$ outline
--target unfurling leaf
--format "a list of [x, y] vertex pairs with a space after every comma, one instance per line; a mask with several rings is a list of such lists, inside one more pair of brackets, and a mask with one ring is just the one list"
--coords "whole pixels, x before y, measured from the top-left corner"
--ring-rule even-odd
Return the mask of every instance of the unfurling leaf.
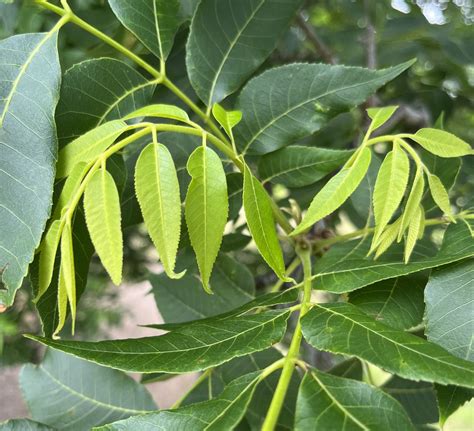
[[142, 212], [145, 225], [158, 253], [167, 275], [171, 278], [178, 278], [183, 274], [175, 274], [174, 270], [181, 229], [181, 206], [179, 184], [175, 166], [169, 150], [162, 144], [150, 143], [141, 153], [137, 161], [135, 171], [135, 185], [137, 198]]
[[367, 172], [371, 159], [371, 150], [368, 148], [363, 148], [350, 159], [339, 173], [332, 178], [315, 197], [302, 221], [290, 235], [294, 236], [303, 232], [308, 229], [314, 224], [337, 209], [345, 202], [358, 186]]
[[375, 222], [374, 244], [375, 243], [391, 219], [401, 202], [405, 192], [409, 176], [409, 159], [405, 152], [395, 140], [392, 151], [387, 154], [381, 166], [375, 185], [373, 201]]
[[428, 151], [440, 157], [444, 157], [448, 158], [453, 157], [459, 157], [467, 155], [473, 155], [474, 151], [469, 144], [465, 142], [461, 139], [445, 131], [431, 128], [424, 128], [409, 137]]
[[105, 151], [116, 139], [124, 130], [127, 126], [125, 122], [121, 120], [114, 120], [103, 124], [91, 130], [68, 144], [59, 152], [56, 177], [61, 178], [69, 175], [77, 163], [91, 161]]
[[398, 241], [400, 241], [413, 216], [414, 216], [421, 202], [423, 195], [425, 184], [423, 171], [421, 167], [417, 169], [413, 183], [412, 188], [409, 195], [402, 215], [402, 219], [398, 236]]
[[64, 272], [62, 264], [61, 264], [59, 272], [58, 281], [57, 302], [58, 316], [58, 320], [57, 325], [52, 335], [52, 339], [59, 339], [59, 333], [64, 326], [66, 320], [67, 314], [67, 309], [68, 297], [66, 283], [64, 276]]
[[455, 223], [449, 199], [448, 193], [439, 177], [433, 174], [428, 174], [428, 181], [432, 197], [435, 202], [442, 211], [447, 216]]
[[242, 119], [242, 111], [227, 111], [220, 105], [216, 103], [212, 109], [213, 116], [224, 129], [229, 137], [233, 139], [233, 135], [232, 130]]
[[385, 107], [378, 108], [380, 107], [371, 108], [367, 109], [367, 114], [372, 120], [370, 127], [370, 131], [374, 131], [380, 127], [388, 121], [392, 116], [398, 108], [398, 106], [389, 106]]
[[202, 145], [192, 153], [187, 164], [187, 169], [192, 179], [187, 192], [185, 203], [185, 216], [191, 244], [195, 252], [204, 289], [210, 293], [209, 282], [213, 266], [220, 248], [225, 226], [227, 222], [228, 210], [227, 179], [220, 158], [214, 151]]
[[281, 279], [286, 279], [285, 274], [285, 268], [282, 251], [278, 239], [269, 196], [259, 181], [253, 175], [246, 165], [244, 173], [243, 200], [244, 208], [248, 227], [253, 238], [260, 253], [269, 266], [273, 269], [276, 275]]
[[422, 224], [424, 219], [424, 210], [420, 205], [417, 210], [413, 215], [410, 221], [408, 228], [407, 235], [405, 243], [405, 248], [404, 257], [405, 263], [408, 263], [412, 252], [416, 244], [416, 242], [420, 236], [420, 232], [422, 228]]
[[387, 226], [385, 230], [382, 232], [377, 240], [373, 239], [371, 247], [369, 254], [371, 254], [376, 248], [375, 259], [377, 259], [381, 255], [394, 243], [397, 238], [401, 223], [401, 218], [398, 218], [395, 222]]
[[106, 170], [104, 165], [104, 167], [96, 171], [86, 186], [84, 196], [84, 207], [87, 226], [90, 234], [91, 240], [104, 267], [107, 271], [115, 285], [120, 285], [122, 277], [123, 253], [123, 243], [121, 227], [121, 214], [119, 196], [115, 182], [111, 174]]
[[[61, 237], [61, 244], [60, 249], [61, 253], [60, 280], [59, 294], [61, 294], [61, 290], [65, 291], [69, 303], [73, 325], [72, 328], [72, 332], [74, 332], [74, 325], [76, 314], [76, 293], [75, 270], [73, 245], [72, 232], [72, 227], [70, 222], [67, 220], [64, 226]], [[62, 283], [64, 287], [60, 287]]]
[[123, 120], [127, 120], [132, 119], [143, 117], [153, 117], [164, 118], [168, 119], [175, 120], [187, 123], [190, 121], [188, 114], [182, 109], [174, 105], [164, 104], [152, 104], [154, 105], [149, 105], [134, 111], [123, 118]]

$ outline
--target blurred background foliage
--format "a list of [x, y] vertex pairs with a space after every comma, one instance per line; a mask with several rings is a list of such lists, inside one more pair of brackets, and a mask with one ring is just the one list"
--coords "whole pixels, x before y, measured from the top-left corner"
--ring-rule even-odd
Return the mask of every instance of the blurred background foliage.
[[[388, 67], [416, 57], [417, 62], [409, 71], [383, 88], [367, 105], [400, 105], [399, 110], [381, 133], [402, 131], [410, 132], [435, 123], [469, 142], [474, 142], [474, 40], [473, 35], [474, 11], [471, 0], [364, 1], [360, 0], [312, 0], [307, 2], [290, 29], [280, 42], [277, 49], [260, 70], [291, 62], [321, 62], [378, 68]], [[119, 325], [126, 312], [119, 304], [117, 290], [107, 287], [107, 279], [96, 258], [91, 265], [88, 286], [81, 300], [75, 331], [79, 337], [91, 339], [105, 338], [110, 327]], [[40, 325], [31, 302], [29, 286], [25, 285], [12, 308], [0, 316], [0, 365], [38, 361], [37, 349], [19, 334], [38, 331]], [[0, 3], [0, 39], [19, 33], [44, 31], [50, 28], [58, 18], [40, 10], [29, 1], [14, 0]], [[356, 146], [367, 125], [367, 120], [362, 107], [336, 117], [328, 126], [298, 144], [318, 147], [349, 148]], [[125, 234], [125, 276], [130, 285], [145, 278], [156, 257], [140, 225], [136, 225], [135, 207], [132, 201], [124, 217], [131, 219]], [[155, 61], [132, 35], [126, 31], [114, 17], [106, 0], [70, 0], [71, 7], [83, 18], [151, 62]], [[73, 25], [67, 25], [61, 34], [59, 42], [61, 62], [64, 71], [76, 63], [94, 57], [116, 57], [118, 53]], [[317, 225], [317, 234], [322, 235], [343, 223], [362, 228], [370, 215], [364, 201], [368, 190], [363, 188], [336, 215]], [[452, 201], [460, 208], [474, 207], [474, 164], [467, 158], [459, 174], [457, 183], [451, 191]], [[187, 80], [184, 58], [187, 28], [184, 24], [169, 60], [168, 71], [174, 81], [196, 99]], [[248, 248], [237, 253], [237, 260], [248, 265], [257, 279], [257, 290], [276, 281], [261, 260]], [[226, 251], [232, 251], [248, 240], [242, 221], [236, 216], [237, 232], [226, 237], [224, 244]], [[304, 208], [312, 198], [322, 183], [291, 190], [291, 195]], [[159, 88], [154, 97], [162, 103], [178, 103], [169, 95]], [[278, 185], [272, 190], [285, 206], [288, 190]], [[197, 0], [183, 0], [191, 16]], [[125, 163], [129, 170], [133, 169], [133, 154], [127, 154]], [[127, 197], [127, 187], [134, 186], [127, 175], [124, 193]], [[232, 106], [232, 96], [225, 104]], [[448, 163], [443, 169], [450, 171]], [[184, 237], [182, 247], [187, 244]]]

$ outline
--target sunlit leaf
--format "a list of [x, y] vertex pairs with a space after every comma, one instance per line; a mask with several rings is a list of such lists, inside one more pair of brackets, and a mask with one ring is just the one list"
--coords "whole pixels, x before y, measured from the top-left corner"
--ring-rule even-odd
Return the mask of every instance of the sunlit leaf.
[[468, 143], [448, 132], [441, 130], [429, 128], [424, 128], [417, 131], [414, 135], [410, 135], [410, 137], [428, 151], [440, 157], [457, 157], [474, 154], [474, 151]]

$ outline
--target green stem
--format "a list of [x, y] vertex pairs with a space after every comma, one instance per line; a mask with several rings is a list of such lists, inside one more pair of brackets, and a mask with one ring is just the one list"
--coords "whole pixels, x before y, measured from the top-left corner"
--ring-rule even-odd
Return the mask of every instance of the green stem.
[[304, 290], [303, 299], [301, 303], [301, 307], [300, 314], [297, 325], [295, 329], [288, 353], [284, 359], [284, 363], [281, 375], [264, 422], [262, 427], [262, 431], [273, 431], [276, 426], [292, 376], [295, 367], [295, 363], [298, 359], [302, 338], [301, 323], [301, 319], [305, 314], [309, 308], [311, 296], [311, 248], [306, 244], [298, 249], [298, 254], [301, 260], [303, 266], [304, 278], [303, 286]]

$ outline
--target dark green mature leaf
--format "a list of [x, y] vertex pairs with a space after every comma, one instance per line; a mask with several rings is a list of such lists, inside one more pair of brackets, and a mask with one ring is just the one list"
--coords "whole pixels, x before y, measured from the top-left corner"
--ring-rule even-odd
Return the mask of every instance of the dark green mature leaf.
[[61, 96], [56, 115], [59, 141], [62, 146], [101, 124], [111, 120], [120, 118], [147, 104], [152, 95], [157, 82], [149, 81], [127, 64], [121, 61], [109, 58], [100, 58], [85, 61], [75, 65], [65, 73], [61, 90]]
[[95, 426], [104, 424], [156, 409], [156, 405], [145, 388], [123, 373], [115, 370], [108, 369], [54, 350], [48, 350], [42, 363], [37, 366], [30, 364], [24, 366], [20, 376], [20, 385], [33, 419], [58, 429], [88, 430]]
[[296, 408], [295, 429], [301, 431], [325, 429], [356, 430], [385, 430], [392, 429], [415, 430], [406, 413], [396, 401], [381, 390], [365, 383], [334, 376], [314, 370], [307, 372], [301, 384], [298, 396]]
[[415, 248], [410, 262], [406, 265], [403, 260], [403, 246], [394, 246], [376, 261], [367, 256], [370, 246], [370, 238], [355, 240], [336, 245], [318, 261], [314, 264], [313, 288], [337, 293], [348, 292], [361, 288], [379, 281], [405, 275], [461, 260], [474, 255], [474, 243], [469, 229], [463, 222], [448, 226], [441, 249], [437, 251], [435, 246], [427, 239], [420, 241]]
[[58, 32], [23, 34], [0, 41], [0, 175], [1, 179], [0, 200], [0, 306], [10, 306], [32, 260], [50, 213], [54, 179], [57, 147], [56, 130], [54, 122], [54, 112], [58, 98], [61, 74], [57, 50], [57, 38]]
[[436, 269], [431, 274], [425, 292], [426, 312], [425, 317], [426, 327], [425, 334], [430, 341], [440, 345], [456, 356], [469, 360], [474, 362], [474, 352], [472, 326], [474, 294], [474, 259], [470, 259]]
[[46, 425], [33, 421], [29, 419], [12, 419], [5, 422], [0, 423], [0, 430], [3, 431], [54, 431], [53, 429]]
[[230, 0], [202, 0], [199, 5], [193, 19], [187, 46], [187, 54], [186, 61], [189, 78], [196, 92], [203, 102], [210, 108], [238, 89], [243, 82], [250, 76], [273, 50], [279, 37], [285, 32], [293, 16], [301, 4], [301, 0], [241, 0], [237, 2]]
[[298, 139], [311, 134], [322, 128], [329, 120], [344, 110], [348, 110], [364, 101], [380, 87], [396, 77], [414, 63], [410, 61], [391, 68], [378, 71], [355, 67], [333, 66], [322, 64], [293, 64], [271, 69], [251, 81], [243, 90], [239, 98], [237, 106], [243, 113], [243, 120], [236, 128], [236, 140], [242, 152], [262, 154], [268, 153], [293, 143]]
[[335, 353], [352, 355], [370, 362], [389, 372], [397, 374], [405, 378], [445, 384], [456, 384], [468, 387], [474, 387], [474, 363], [455, 357], [437, 345], [409, 333], [397, 330], [375, 320], [351, 304], [345, 303], [331, 303], [333, 304], [316, 305], [302, 318], [302, 330], [305, 338], [312, 346], [318, 349]]
[[406, 277], [397, 277], [381, 281], [350, 293], [349, 301], [360, 309], [374, 318], [394, 328], [402, 330], [406, 330], [416, 326], [422, 322], [424, 309], [423, 294], [424, 288], [426, 284], [426, 278], [422, 276], [410, 276]]
[[[216, 261], [210, 282], [214, 295], [210, 296], [202, 290], [200, 282], [189, 266], [186, 264], [187, 274], [179, 280], [171, 280], [164, 274], [152, 275], [149, 279], [153, 287], [153, 293], [161, 315], [166, 323], [177, 323], [200, 319], [213, 316], [227, 312], [252, 300], [255, 294], [255, 288], [253, 276], [246, 266], [236, 261], [228, 255], [220, 254]], [[178, 268], [183, 264], [178, 259]]]
[[167, 430], [205, 430], [212, 431], [230, 430], [235, 428], [245, 413], [245, 411], [259, 381], [260, 372], [255, 372], [238, 378], [231, 382], [218, 397], [211, 400], [172, 410], [164, 410], [159, 412], [138, 416], [102, 427], [95, 429], [99, 431], [116, 430], [129, 430], [154, 431], [158, 429]]
[[362, 362], [358, 359], [353, 357], [348, 359], [344, 360], [331, 368], [327, 372], [330, 374], [341, 377], [348, 378], [356, 380], [362, 380], [364, 372]]
[[242, 207], [243, 178], [242, 174], [237, 172], [233, 172], [227, 175], [227, 182], [229, 205], [229, 219], [233, 220], [237, 218], [239, 214]]
[[197, 371], [222, 364], [230, 359], [267, 348], [280, 340], [284, 334], [290, 312], [278, 310], [237, 317], [207, 319], [205, 323], [198, 322], [184, 326], [162, 336], [134, 339], [103, 341], [98, 342], [60, 341], [34, 336], [29, 337], [51, 347], [96, 363], [126, 371], [149, 373], [158, 372], [175, 373]]
[[432, 384], [427, 382], [419, 382], [403, 379], [397, 376], [393, 376], [389, 381], [382, 386], [383, 390], [397, 400], [404, 408], [407, 412], [410, 418], [415, 425], [431, 424], [438, 422], [438, 416], [436, 395]]
[[279, 183], [289, 187], [302, 187], [314, 183], [335, 170], [346, 162], [354, 151], [338, 150], [334, 150], [322, 148], [298, 146], [291, 146], [266, 155], [261, 158], [258, 165], [259, 177], [262, 182], [268, 182]]
[[109, 3], [114, 13], [124, 26], [128, 29], [153, 53], [159, 58], [164, 61], [172, 48], [174, 37], [182, 21], [180, 14], [180, 4], [178, 0], [136, 0], [132, 2], [125, 0], [109, 0]]
[[474, 390], [456, 386], [451, 386], [435, 385], [435, 387], [438, 404], [440, 425], [443, 426], [446, 420], [463, 405], [474, 397]]

